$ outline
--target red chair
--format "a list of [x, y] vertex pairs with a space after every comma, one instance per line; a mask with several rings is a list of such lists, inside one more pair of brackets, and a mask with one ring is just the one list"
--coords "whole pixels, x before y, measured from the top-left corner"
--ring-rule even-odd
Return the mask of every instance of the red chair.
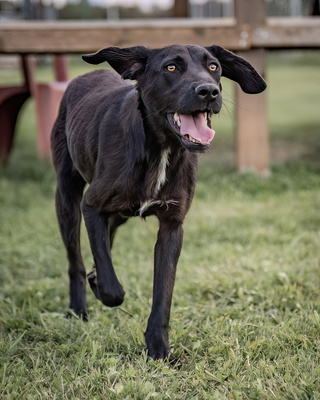
[[27, 56], [22, 56], [21, 61], [24, 79], [24, 83], [20, 86], [12, 86], [0, 87], [0, 159], [2, 159], [3, 164], [6, 164], [13, 145], [15, 128], [18, 115], [21, 108], [24, 103], [31, 95], [31, 84], [30, 80], [31, 74], [31, 67], [30, 58]]

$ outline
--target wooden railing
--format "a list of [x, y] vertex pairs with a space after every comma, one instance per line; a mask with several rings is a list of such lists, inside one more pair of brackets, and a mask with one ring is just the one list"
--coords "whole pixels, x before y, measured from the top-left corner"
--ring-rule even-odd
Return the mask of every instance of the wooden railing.
[[90, 22], [65, 21], [43, 22], [39, 21], [1, 22], [0, 27], [0, 53], [11, 54], [72, 53], [82, 53], [95, 51], [100, 48], [113, 45], [122, 47], [139, 44], [149, 47], [158, 47], [178, 43], [183, 45], [188, 44], [208, 45], [213, 44], [218, 44], [231, 50], [238, 51], [253, 49], [320, 48], [320, 18], [305, 17], [303, 18], [266, 18], [263, 24], [253, 27], [248, 24], [238, 24], [236, 19], [231, 18], [215, 19], [199, 19], [135, 20], [111, 22], [104, 21]]

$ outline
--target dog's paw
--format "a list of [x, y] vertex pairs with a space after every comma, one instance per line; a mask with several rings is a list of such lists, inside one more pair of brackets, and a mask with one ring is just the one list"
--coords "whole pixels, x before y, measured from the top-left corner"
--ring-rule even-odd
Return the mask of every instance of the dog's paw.
[[98, 300], [99, 300], [105, 305], [110, 307], [114, 307], [118, 306], [122, 304], [124, 300], [125, 292], [120, 284], [116, 287], [111, 288], [106, 286], [103, 282], [98, 283], [97, 276], [96, 268], [92, 268], [94, 269], [87, 275], [87, 277], [90, 287]]
[[169, 363], [169, 364], [178, 369], [180, 369], [182, 367], [182, 363], [181, 359], [178, 358], [173, 355], [171, 351], [167, 359], [167, 360]]
[[88, 318], [87, 313], [85, 310], [81, 310], [75, 311], [72, 309], [70, 309], [66, 316], [67, 319], [76, 318], [77, 318], [85, 322], [88, 322]]
[[107, 291], [99, 290], [99, 294], [101, 302], [106, 306], [111, 307], [115, 307], [119, 306], [123, 303], [124, 299], [125, 292], [123, 290], [121, 286], [117, 290]]
[[181, 364], [179, 359], [176, 358], [170, 350], [168, 342], [166, 338], [167, 334], [163, 334], [151, 330], [147, 330], [145, 334], [145, 338], [147, 346], [148, 356], [156, 360], [163, 360], [168, 363], [175, 366], [179, 366]]
[[180, 359], [174, 356], [174, 355], [171, 350], [167, 351], [167, 349], [162, 350], [158, 351], [150, 350], [147, 351], [148, 356], [154, 360], [157, 361], [162, 361], [169, 364], [174, 367], [178, 369], [182, 368], [182, 363]]

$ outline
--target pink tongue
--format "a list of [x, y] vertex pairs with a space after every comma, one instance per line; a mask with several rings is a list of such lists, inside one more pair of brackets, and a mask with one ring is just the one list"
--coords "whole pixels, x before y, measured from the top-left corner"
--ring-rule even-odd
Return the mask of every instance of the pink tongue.
[[198, 113], [196, 116], [179, 114], [180, 120], [181, 121], [180, 132], [182, 136], [186, 135], [190, 135], [190, 136], [198, 141], [203, 144], [207, 144], [211, 142], [215, 134], [214, 130], [209, 128], [207, 125], [206, 119], [203, 113]]

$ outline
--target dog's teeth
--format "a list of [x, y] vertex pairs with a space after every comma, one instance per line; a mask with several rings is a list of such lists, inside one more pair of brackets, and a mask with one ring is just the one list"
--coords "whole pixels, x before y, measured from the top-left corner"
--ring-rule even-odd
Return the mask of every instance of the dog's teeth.
[[176, 113], [178, 112], [174, 113], [173, 118], [175, 126], [176, 124], [179, 128], [181, 125], [181, 123], [180, 118], [178, 113]]
[[184, 137], [190, 142], [196, 144], [201, 144], [201, 142], [195, 139], [191, 136], [188, 134], [184, 135]]

